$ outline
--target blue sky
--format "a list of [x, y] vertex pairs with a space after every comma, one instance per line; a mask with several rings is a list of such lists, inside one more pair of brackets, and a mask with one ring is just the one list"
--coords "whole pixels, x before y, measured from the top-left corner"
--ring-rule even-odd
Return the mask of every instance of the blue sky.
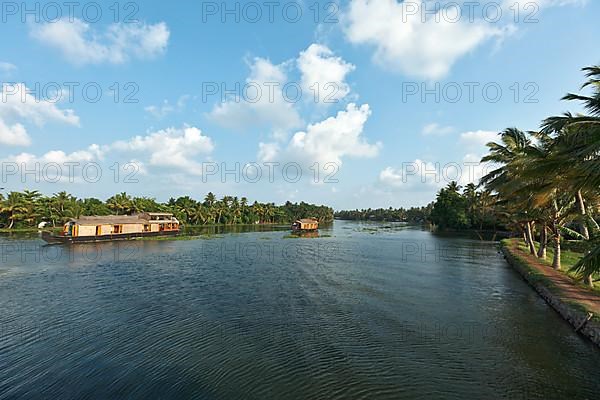
[[[80, 197], [106, 198], [118, 191], [164, 199], [187, 194], [201, 199], [208, 191], [223, 195], [246, 196], [263, 202], [305, 201], [332, 205], [335, 209], [350, 208], [426, 205], [446, 182], [457, 176], [462, 184], [477, 178], [487, 166], [476, 164], [496, 132], [512, 125], [528, 131], [536, 129], [543, 118], [568, 110], [579, 111], [577, 105], [559, 101], [567, 91], [577, 91], [583, 80], [581, 67], [600, 63], [598, 48], [600, 3], [585, 0], [485, 1], [458, 9], [446, 1], [409, 2], [356, 0], [340, 2], [179, 2], [176, 6], [165, 2], [77, 3], [71, 11], [61, 2], [27, 2], [28, 13], [20, 2], [3, 4], [0, 49], [0, 77], [3, 87], [0, 109], [0, 157], [4, 190], [36, 189], [48, 194], [66, 190]], [[240, 172], [222, 175], [222, 169], [236, 170]], [[223, 16], [224, 6], [233, 11]]]

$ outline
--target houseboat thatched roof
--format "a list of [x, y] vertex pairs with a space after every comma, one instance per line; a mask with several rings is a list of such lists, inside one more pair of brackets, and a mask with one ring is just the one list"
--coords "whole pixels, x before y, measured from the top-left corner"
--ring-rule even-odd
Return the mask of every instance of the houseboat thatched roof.
[[297, 222], [303, 223], [318, 223], [318, 220], [313, 218], [305, 218], [297, 220]]
[[[134, 215], [117, 215], [95, 216], [82, 216], [77, 219], [72, 219], [71, 221], [79, 225], [111, 225], [134, 224], [160, 223], [171, 222], [179, 222], [171, 217], [174, 215], [170, 213], [142, 213]], [[165, 217], [167, 218], [156, 219], [151, 217]]]
[[149, 221], [147, 217], [142, 214], [130, 216], [126, 215], [118, 215], [96, 216], [83, 216], [77, 219], [73, 219], [72, 221], [79, 225], [105, 225], [128, 224], [137, 224], [144, 223]]

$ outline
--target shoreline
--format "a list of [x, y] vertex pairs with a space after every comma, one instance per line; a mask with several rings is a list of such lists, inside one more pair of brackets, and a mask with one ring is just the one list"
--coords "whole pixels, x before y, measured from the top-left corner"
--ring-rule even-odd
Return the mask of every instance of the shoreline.
[[[256, 227], [261, 226], [278, 227], [276, 226], [287, 227], [289, 224], [278, 223], [261, 223], [259, 224], [217, 224], [195, 225], [185, 225], [183, 229], [196, 229], [216, 227], [245, 227], [252, 226]], [[41, 229], [37, 228], [14, 228], [10, 229], [4, 228], [0, 228], [0, 233], [38, 233]], [[55, 231], [60, 231], [63, 229], [59, 226], [54, 227], [46, 228]], [[291, 222], [289, 223], [291, 226]]]
[[[519, 273], [528, 284], [565, 320], [574, 328], [575, 332], [585, 337], [600, 348], [600, 314], [597, 309], [600, 305], [600, 297], [591, 290], [580, 287], [566, 275], [561, 277], [557, 275], [563, 273], [544, 266], [537, 266], [529, 260], [529, 255], [518, 249], [517, 245], [519, 239], [507, 239], [501, 241], [500, 248], [508, 264]], [[592, 301], [587, 300], [591, 297]]]

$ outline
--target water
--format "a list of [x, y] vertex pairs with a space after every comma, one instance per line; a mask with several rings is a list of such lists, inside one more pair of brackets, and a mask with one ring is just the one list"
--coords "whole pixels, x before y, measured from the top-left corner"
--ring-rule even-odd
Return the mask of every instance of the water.
[[418, 229], [391, 224], [365, 224], [337, 221], [332, 228], [321, 229], [321, 238], [288, 238], [286, 232], [276, 230], [215, 235], [196, 240], [127, 242], [45, 248], [36, 238], [0, 237], [0, 399], [79, 399], [154, 398], [239, 399], [591, 399], [600, 397], [600, 351], [577, 335], [499, 256], [494, 243], [465, 238], [436, 236]]

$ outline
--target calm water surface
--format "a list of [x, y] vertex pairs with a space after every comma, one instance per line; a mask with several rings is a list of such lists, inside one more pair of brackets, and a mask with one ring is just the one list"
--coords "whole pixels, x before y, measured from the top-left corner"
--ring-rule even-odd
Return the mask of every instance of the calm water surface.
[[241, 399], [597, 399], [600, 395], [600, 351], [574, 333], [503, 260], [493, 243], [457, 237], [440, 237], [418, 229], [386, 224], [362, 224], [338, 221], [318, 238], [291, 239], [281, 230], [224, 234], [187, 241], [143, 241], [67, 247], [45, 246], [36, 238], [0, 236], [0, 399], [143, 399], [150, 398]]

